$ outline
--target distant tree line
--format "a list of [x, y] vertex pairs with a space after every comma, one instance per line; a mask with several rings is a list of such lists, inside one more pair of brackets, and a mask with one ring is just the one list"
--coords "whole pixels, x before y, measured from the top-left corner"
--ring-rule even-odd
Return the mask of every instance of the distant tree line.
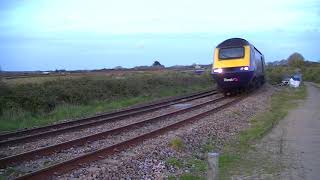
[[316, 82], [320, 83], [320, 63], [318, 62], [306, 61], [304, 57], [299, 53], [295, 52], [295, 53], [291, 54], [287, 59], [268, 63], [267, 73], [267, 77], [270, 83], [275, 84], [279, 83], [282, 79], [287, 78], [294, 74], [298, 72], [302, 73], [303, 77], [303, 80]]
[[302, 68], [304, 66], [304, 62], [305, 60], [303, 56], [299, 53], [296, 52], [292, 54], [288, 57], [288, 65], [292, 67], [298, 68]]

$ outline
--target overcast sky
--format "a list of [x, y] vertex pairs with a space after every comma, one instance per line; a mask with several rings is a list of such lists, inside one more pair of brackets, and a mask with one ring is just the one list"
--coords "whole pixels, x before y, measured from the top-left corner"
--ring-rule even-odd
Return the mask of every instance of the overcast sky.
[[245, 38], [255, 45], [265, 56], [268, 61], [286, 59], [292, 52], [300, 52], [307, 60], [320, 60], [318, 45], [320, 41], [320, 0], [270, 0], [266, 1], [246, 0], [239, 1], [231, 0], [175, 0], [73, 0], [0, 0], [0, 64], [3, 70], [41, 70], [110, 68], [116, 66], [132, 67], [139, 65], [150, 65], [154, 60], [158, 60], [166, 66], [197, 63], [208, 64], [212, 62], [212, 56], [214, 47], [223, 40], [233, 37], [240, 37]]

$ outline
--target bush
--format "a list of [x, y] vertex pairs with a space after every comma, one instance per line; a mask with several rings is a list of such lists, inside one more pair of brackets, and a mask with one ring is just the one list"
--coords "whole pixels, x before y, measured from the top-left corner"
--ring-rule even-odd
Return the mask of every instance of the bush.
[[170, 147], [177, 151], [179, 151], [183, 149], [184, 148], [184, 144], [182, 139], [178, 137], [177, 137], [173, 139], [172, 139], [170, 143]]
[[168, 158], [166, 161], [166, 163], [172, 166], [177, 168], [181, 168], [183, 166], [183, 162], [180, 160], [176, 158], [172, 157], [173, 158]]
[[306, 67], [302, 68], [303, 80], [308, 81], [310, 81], [320, 83], [320, 65], [318, 66], [310, 67]]
[[5, 110], [11, 110], [18, 109], [35, 114], [40, 113], [47, 113], [52, 111], [59, 105], [67, 104], [76, 105], [85, 105], [91, 102], [100, 101], [115, 101], [121, 98], [141, 96], [157, 96], [163, 89], [187, 88], [190, 86], [200, 86], [207, 87], [211, 86], [212, 81], [203, 76], [198, 76], [186, 73], [187, 74], [177, 73], [167, 73], [165, 74], [154, 74], [132, 75], [132, 76], [119, 79], [114, 78], [96, 79], [92, 78], [72, 79], [64, 79], [44, 82], [42, 83], [31, 83], [8, 86], [4, 84], [0, 84], [0, 100], [1, 106], [0, 111], [1, 115]]
[[[272, 84], [276, 84], [280, 83], [283, 78], [287, 76], [291, 76], [295, 73], [296, 69], [297, 68], [292, 67], [280, 66], [277, 66], [273, 67], [269, 67], [266, 69], [266, 73], [268, 82]], [[301, 67], [302, 79], [304, 81], [310, 81], [320, 83], [320, 65], [311, 67], [305, 66]]]
[[287, 76], [291, 76], [295, 71], [295, 69], [294, 68], [279, 66], [275, 67], [268, 67], [266, 70], [267, 81], [271, 84], [279, 84], [282, 80], [283, 78]]
[[299, 53], [296, 52], [294, 53], [293, 54], [289, 56], [287, 61], [288, 61], [289, 66], [299, 68], [303, 67], [304, 63], [304, 57]]

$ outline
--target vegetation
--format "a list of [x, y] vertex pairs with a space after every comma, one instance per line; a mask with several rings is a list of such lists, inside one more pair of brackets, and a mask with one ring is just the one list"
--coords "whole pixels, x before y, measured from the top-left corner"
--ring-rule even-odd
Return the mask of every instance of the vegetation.
[[177, 177], [175, 176], [169, 176], [168, 180], [169, 179], [181, 179], [179, 180], [188, 179], [206, 179], [206, 173], [208, 169], [207, 160], [207, 153], [217, 149], [218, 145], [218, 144], [215, 143], [219, 143], [216, 137], [212, 137], [208, 139], [206, 143], [202, 144], [195, 152], [192, 152], [192, 155], [180, 159], [175, 157], [168, 158], [166, 161], [166, 164], [176, 168], [178, 169], [182, 169], [186, 172], [181, 175]]
[[[297, 106], [297, 99], [304, 99], [306, 96], [306, 90], [303, 85], [302, 88], [296, 89], [287, 88], [273, 95], [271, 101], [271, 106], [270, 110], [255, 117], [251, 121], [251, 126], [249, 129], [242, 131], [235, 141], [231, 142], [224, 147], [223, 152], [219, 159], [219, 179], [230, 179], [231, 175], [235, 174], [239, 171], [243, 172], [252, 170], [256, 166], [261, 165], [261, 161], [257, 161], [246, 159], [247, 152], [255, 147], [253, 145], [255, 141], [261, 138], [268, 132], [282, 119], [286, 116], [289, 110]], [[275, 170], [275, 168], [268, 166], [269, 170]]]
[[166, 163], [172, 166], [177, 168], [181, 168], [183, 166], [183, 162], [180, 160], [176, 158], [173, 157], [168, 159], [167, 158]]
[[286, 116], [289, 110], [297, 106], [297, 100], [306, 98], [306, 89], [303, 85], [302, 88], [297, 89], [285, 88], [273, 95], [271, 101], [270, 111], [259, 114], [250, 120], [251, 127], [241, 132], [237, 138], [232, 140], [220, 149], [218, 144], [214, 143], [219, 143], [215, 138], [209, 140], [200, 147], [196, 152], [191, 152], [195, 155], [191, 157], [185, 157], [180, 159], [175, 157], [167, 158], [166, 163], [178, 169], [182, 169], [187, 172], [178, 177], [174, 176], [171, 176], [167, 179], [206, 179], [207, 163], [206, 153], [219, 150], [221, 154], [219, 158], [219, 179], [231, 179], [231, 175], [237, 175], [238, 172], [247, 172], [251, 171], [258, 166], [264, 165], [264, 169], [271, 173], [279, 170], [279, 165], [270, 164], [269, 159], [261, 157], [254, 160], [246, 157], [249, 151], [255, 148], [254, 143], [266, 134], [282, 119]]
[[210, 88], [212, 84], [211, 78], [207, 75], [200, 76], [189, 73], [171, 73], [160, 74], [140, 74], [118, 78], [107, 77], [103, 78], [96, 78], [56, 79], [51, 81], [47, 81], [40, 83], [7, 84], [3, 83], [0, 84], [0, 131], [43, 125], [63, 119], [75, 118], [94, 114], [94, 113], [122, 107], [163, 97], [176, 95]]
[[294, 53], [288, 57], [288, 65], [291, 67], [299, 68], [303, 67], [304, 63], [304, 59], [305, 60], [303, 56], [299, 53], [296, 52]]
[[276, 85], [274, 84], [279, 84], [283, 79], [291, 76], [295, 73], [295, 69], [291, 68], [292, 67], [282, 66], [277, 66], [275, 67], [269, 67], [266, 69], [267, 81], [271, 84]]
[[311, 81], [313, 82], [320, 83], [320, 64], [318, 65], [310, 66], [306, 66], [302, 68], [303, 79], [307, 81]]
[[0, 83], [2, 83], [3, 79], [2, 69], [0, 65]]
[[208, 167], [207, 168], [207, 164], [206, 160], [202, 160], [194, 157], [192, 158], [191, 158], [187, 160], [185, 165], [190, 169], [191, 169], [191, 172], [199, 172], [204, 173], [206, 172]]
[[153, 61], [155, 62], [151, 65], [154, 66], [162, 66], [162, 64], [158, 61]]
[[197, 176], [191, 173], [187, 173], [183, 175], [180, 177], [180, 180], [203, 180], [206, 178], [198, 176]]
[[298, 53], [292, 53], [294, 54], [290, 55], [287, 61], [286, 65], [276, 66], [269, 65], [266, 70], [267, 78], [268, 81], [272, 84], [277, 84], [281, 82], [284, 78], [292, 76], [293, 74], [297, 72], [301, 72], [302, 74], [302, 79], [306, 81], [311, 81], [315, 82], [320, 83], [320, 75], [319, 77], [320, 71], [320, 63], [304, 61], [304, 59], [302, 55]]
[[[277, 84], [281, 82], [285, 77], [289, 77], [294, 74], [297, 70], [298, 69], [286, 66], [277, 66], [275, 67], [269, 67], [266, 69], [267, 79], [269, 83], [273, 84]], [[320, 75], [319, 77], [320, 71], [320, 63], [319, 65], [309, 66], [304, 66], [299, 70], [302, 74], [302, 79], [305, 81], [310, 81], [318, 83], [320, 83]]]
[[183, 160], [176, 158], [173, 157], [166, 160], [166, 162], [167, 164], [179, 169], [181, 169], [179, 168], [187, 169], [188, 173], [185, 173], [178, 177], [173, 176], [169, 176], [168, 179], [178, 179], [182, 180], [195, 179], [205, 179], [204, 176], [207, 170], [207, 161], [203, 159], [201, 159], [194, 157], [190, 157]]
[[184, 144], [182, 139], [178, 137], [177, 137], [173, 139], [172, 139], [170, 143], [170, 147], [177, 151], [181, 151], [184, 147]]

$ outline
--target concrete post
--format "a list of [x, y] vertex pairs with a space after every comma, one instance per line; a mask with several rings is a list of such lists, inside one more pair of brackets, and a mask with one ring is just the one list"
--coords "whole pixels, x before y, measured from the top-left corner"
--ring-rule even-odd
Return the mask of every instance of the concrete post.
[[206, 179], [211, 180], [217, 180], [218, 178], [218, 165], [219, 153], [208, 153], [208, 174], [207, 172], [208, 178]]

